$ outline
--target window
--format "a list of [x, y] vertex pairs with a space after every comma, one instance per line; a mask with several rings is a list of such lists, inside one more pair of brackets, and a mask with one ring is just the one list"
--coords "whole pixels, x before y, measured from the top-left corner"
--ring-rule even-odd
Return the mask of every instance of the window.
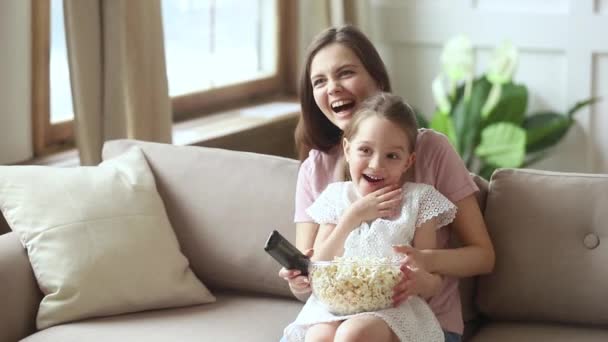
[[287, 58], [288, 42], [295, 40], [290, 35], [291, 30], [288, 25], [291, 1], [273, 0], [162, 0], [162, 7], [166, 61], [169, 86], [175, 116], [177, 120], [216, 111], [226, 107], [250, 102], [260, 98], [291, 90], [288, 84]]
[[[293, 77], [294, 59], [289, 57], [295, 48], [295, 2], [280, 0], [161, 0], [169, 91], [172, 101], [175, 121], [186, 119], [246, 104], [276, 95], [295, 94], [295, 83]], [[32, 0], [32, 61], [33, 75], [32, 106], [34, 133], [34, 152], [37, 157], [73, 145], [73, 113], [64, 25], [62, 0]]]
[[73, 143], [73, 115], [72, 102], [63, 15], [63, 0], [38, 0], [32, 2], [32, 65], [33, 71], [32, 100], [34, 152], [37, 156], [47, 154], [58, 150]]

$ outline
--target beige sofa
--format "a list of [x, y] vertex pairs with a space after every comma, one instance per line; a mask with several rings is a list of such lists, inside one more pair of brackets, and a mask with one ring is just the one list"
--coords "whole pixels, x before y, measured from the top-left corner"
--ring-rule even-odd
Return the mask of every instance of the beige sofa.
[[[278, 265], [262, 249], [270, 230], [277, 229], [293, 241], [293, 200], [298, 161], [277, 157], [197, 147], [183, 147], [122, 140], [107, 143], [104, 149], [104, 159], [116, 156], [135, 143], [141, 146], [156, 177], [158, 189], [166, 205], [170, 220], [194, 272], [217, 295], [217, 302], [197, 306], [144, 312], [92, 319], [56, 326], [37, 332], [35, 328], [36, 310], [41, 297], [26, 254], [15, 233], [0, 234], [0, 341], [197, 341], [278, 341], [284, 327], [294, 318], [302, 305], [291, 296], [284, 281], [277, 277]], [[608, 237], [608, 176], [554, 173], [528, 170], [501, 170], [494, 175], [489, 185], [477, 179], [484, 191], [478, 196], [498, 254], [495, 272], [491, 275], [463, 282], [461, 288], [469, 341], [608, 341], [608, 244], [600, 240]]]

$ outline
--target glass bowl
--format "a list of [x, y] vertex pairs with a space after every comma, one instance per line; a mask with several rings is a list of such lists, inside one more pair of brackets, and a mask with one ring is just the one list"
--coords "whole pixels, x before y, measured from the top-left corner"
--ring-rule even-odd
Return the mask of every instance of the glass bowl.
[[318, 261], [310, 262], [309, 269], [309, 277], [313, 294], [322, 305], [330, 312], [336, 315], [347, 315], [384, 309], [392, 306], [393, 287], [401, 280], [402, 275], [399, 262], [391, 262], [384, 259], [354, 259], [342, 260], [338, 259], [333, 261]]

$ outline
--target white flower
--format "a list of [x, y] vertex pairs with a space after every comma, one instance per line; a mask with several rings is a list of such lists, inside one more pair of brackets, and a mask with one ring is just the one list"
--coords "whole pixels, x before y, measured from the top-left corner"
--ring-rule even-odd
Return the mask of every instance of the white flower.
[[445, 45], [441, 57], [443, 69], [451, 82], [455, 83], [461, 80], [469, 78], [473, 73], [474, 62], [472, 44], [468, 37], [461, 35], [450, 39]]
[[451, 105], [448, 99], [443, 83], [441, 75], [438, 75], [434, 80], [432, 84], [432, 92], [435, 102], [441, 113], [445, 114], [449, 113], [451, 109]]
[[489, 81], [493, 84], [504, 84], [511, 81], [517, 64], [518, 56], [518, 52], [515, 46], [511, 43], [507, 41], [495, 49], [486, 75]]

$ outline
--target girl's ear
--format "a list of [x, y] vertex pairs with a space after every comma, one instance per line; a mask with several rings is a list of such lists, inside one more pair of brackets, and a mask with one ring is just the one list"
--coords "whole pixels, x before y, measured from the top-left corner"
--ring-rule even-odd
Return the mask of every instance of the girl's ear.
[[347, 163], [351, 162], [349, 160], [349, 158], [350, 144], [347, 138], [343, 138], [342, 143], [344, 157]]
[[415, 152], [413, 152], [408, 156], [407, 161], [407, 162], [404, 169], [404, 173], [410, 168], [414, 165], [416, 159], [416, 155]]

